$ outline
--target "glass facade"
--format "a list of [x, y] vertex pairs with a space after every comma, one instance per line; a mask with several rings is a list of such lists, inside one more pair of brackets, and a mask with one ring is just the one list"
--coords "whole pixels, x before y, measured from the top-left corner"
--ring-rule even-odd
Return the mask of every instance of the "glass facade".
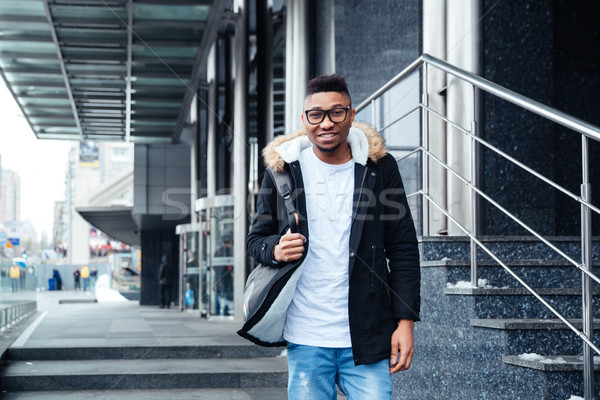
[[234, 317], [234, 299], [233, 281], [235, 266], [233, 254], [234, 211], [232, 195], [219, 195], [208, 198], [203, 198], [198, 210], [199, 220], [198, 225], [188, 224], [178, 226], [177, 230], [180, 237], [180, 260], [181, 282], [180, 301], [181, 309], [198, 311], [201, 317]]
[[[211, 254], [209, 268], [209, 277], [210, 315], [215, 316], [233, 316], [234, 311], [233, 300], [233, 279], [234, 269], [233, 246], [233, 230], [234, 222], [233, 205], [222, 205], [210, 209], [210, 220], [211, 228], [209, 241]], [[228, 196], [216, 196], [219, 197], [226, 197], [224, 200], [232, 197]]]

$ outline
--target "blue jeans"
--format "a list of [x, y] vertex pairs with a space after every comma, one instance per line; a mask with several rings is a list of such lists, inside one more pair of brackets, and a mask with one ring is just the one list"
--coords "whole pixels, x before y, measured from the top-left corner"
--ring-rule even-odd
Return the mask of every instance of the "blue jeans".
[[390, 400], [392, 396], [392, 383], [389, 368], [389, 360], [386, 359], [373, 364], [355, 366], [353, 357], [352, 348], [331, 348], [307, 346], [288, 343], [288, 396], [290, 400], [337, 400], [337, 392], [335, 387], [336, 383], [341, 391], [348, 396], [348, 400]]

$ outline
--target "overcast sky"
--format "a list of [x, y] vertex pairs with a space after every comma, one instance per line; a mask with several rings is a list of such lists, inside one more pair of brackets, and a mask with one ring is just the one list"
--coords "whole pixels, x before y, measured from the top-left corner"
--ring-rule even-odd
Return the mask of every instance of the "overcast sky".
[[54, 202], [58, 200], [64, 200], [64, 181], [70, 145], [70, 141], [60, 141], [38, 140], [33, 133], [26, 121], [21, 115], [21, 111], [2, 81], [0, 79], [0, 149], [2, 168], [17, 171], [21, 178], [21, 220], [30, 220], [35, 227], [39, 240], [43, 229], [51, 238], [53, 219], [53, 212]]

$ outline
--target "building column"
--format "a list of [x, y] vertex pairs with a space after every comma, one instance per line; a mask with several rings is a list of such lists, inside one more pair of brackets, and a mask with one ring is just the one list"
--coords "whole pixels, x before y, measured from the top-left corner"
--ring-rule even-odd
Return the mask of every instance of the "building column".
[[257, 63], [257, 96], [258, 118], [257, 122], [258, 132], [258, 148], [263, 149], [273, 138], [273, 41], [272, 10], [269, 0], [256, 0], [257, 28], [257, 49], [258, 53], [256, 57]]
[[285, 114], [285, 128], [286, 132], [292, 132], [302, 128], [301, 120], [300, 116], [303, 110], [303, 106], [308, 75], [309, 58], [308, 45], [308, 13], [307, 0], [288, 0], [287, 5], [286, 28], [286, 41]]
[[[446, 25], [447, 35], [446, 39], [447, 61], [457, 67], [482, 76], [481, 49], [481, 0], [458, 0], [456, 1], [447, 1], [447, 20]], [[469, 131], [475, 118], [475, 98], [472, 86], [448, 74], [447, 79], [447, 118]], [[455, 128], [447, 126], [447, 165], [468, 180], [472, 178], [471, 163], [471, 139]], [[447, 207], [450, 213], [462, 225], [469, 229], [471, 225], [471, 190], [451, 173], [447, 172]], [[464, 232], [450, 222], [447, 230], [449, 235], [464, 235]]]
[[243, 290], [245, 285], [247, 257], [245, 244], [248, 228], [246, 204], [248, 192], [248, 165], [247, 161], [248, 145], [247, 112], [248, 100], [248, 43], [247, 0], [236, 0], [234, 10], [238, 16], [235, 37], [235, 67], [233, 124], [234, 128], [233, 151], [233, 177], [234, 213], [235, 218], [233, 243], [234, 269], [233, 283], [234, 287], [234, 318], [239, 321], [243, 320]]
[[334, 0], [321, 0], [312, 2], [314, 21], [312, 32], [312, 36], [310, 40], [312, 52], [311, 57], [314, 57], [314, 76], [328, 75], [336, 73], [335, 64], [336, 49], [335, 46], [335, 7]]
[[217, 100], [217, 88], [218, 82], [216, 72], [216, 67], [217, 63], [216, 56], [216, 43], [213, 43], [207, 61], [208, 100], [207, 123], [207, 145], [206, 168], [207, 180], [206, 197], [211, 197], [216, 194], [217, 168], [216, 169], [217, 125], [217, 111], [218, 107]]
[[[446, 0], [423, 0], [423, 52], [443, 60], [446, 58]], [[430, 107], [442, 115], [446, 115], [446, 73], [434, 68], [429, 68], [424, 71], [426, 75], [427, 101]], [[428, 180], [429, 184], [428, 193], [442, 208], [447, 209], [446, 195], [447, 191], [447, 171], [435, 161], [429, 161], [428, 166]], [[441, 160], [446, 163], [446, 123], [436, 116], [430, 115], [427, 124], [429, 131], [429, 150]], [[423, 221], [423, 235], [426, 236], [447, 233], [447, 219], [442, 212], [428, 202], [424, 202]]]
[[197, 98], [195, 95], [190, 106], [190, 125], [192, 125], [192, 130], [190, 148], [190, 197], [191, 195], [190, 203], [191, 207], [190, 212], [192, 226], [198, 224], [198, 215], [195, 211], [195, 204], [198, 197], [198, 177], [197, 173], [198, 169], [198, 103]]

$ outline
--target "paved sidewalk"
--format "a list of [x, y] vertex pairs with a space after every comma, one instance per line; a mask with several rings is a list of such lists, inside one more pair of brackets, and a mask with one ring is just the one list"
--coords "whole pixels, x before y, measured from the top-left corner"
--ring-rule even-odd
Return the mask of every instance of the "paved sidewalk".
[[[149, 306], [140, 306], [138, 302], [130, 301], [119, 303], [96, 303], [86, 302], [94, 299], [91, 295], [81, 292], [58, 291], [60, 292], [39, 292], [37, 296], [38, 309], [41, 313], [30, 326], [29, 330], [17, 340], [18, 347], [31, 348], [76, 347], [164, 346], [249, 345], [248, 341], [235, 334], [242, 323], [231, 321], [209, 321], [200, 318], [198, 313], [180, 311], [176, 308], [166, 309]], [[69, 303], [59, 304], [60, 299]]]

